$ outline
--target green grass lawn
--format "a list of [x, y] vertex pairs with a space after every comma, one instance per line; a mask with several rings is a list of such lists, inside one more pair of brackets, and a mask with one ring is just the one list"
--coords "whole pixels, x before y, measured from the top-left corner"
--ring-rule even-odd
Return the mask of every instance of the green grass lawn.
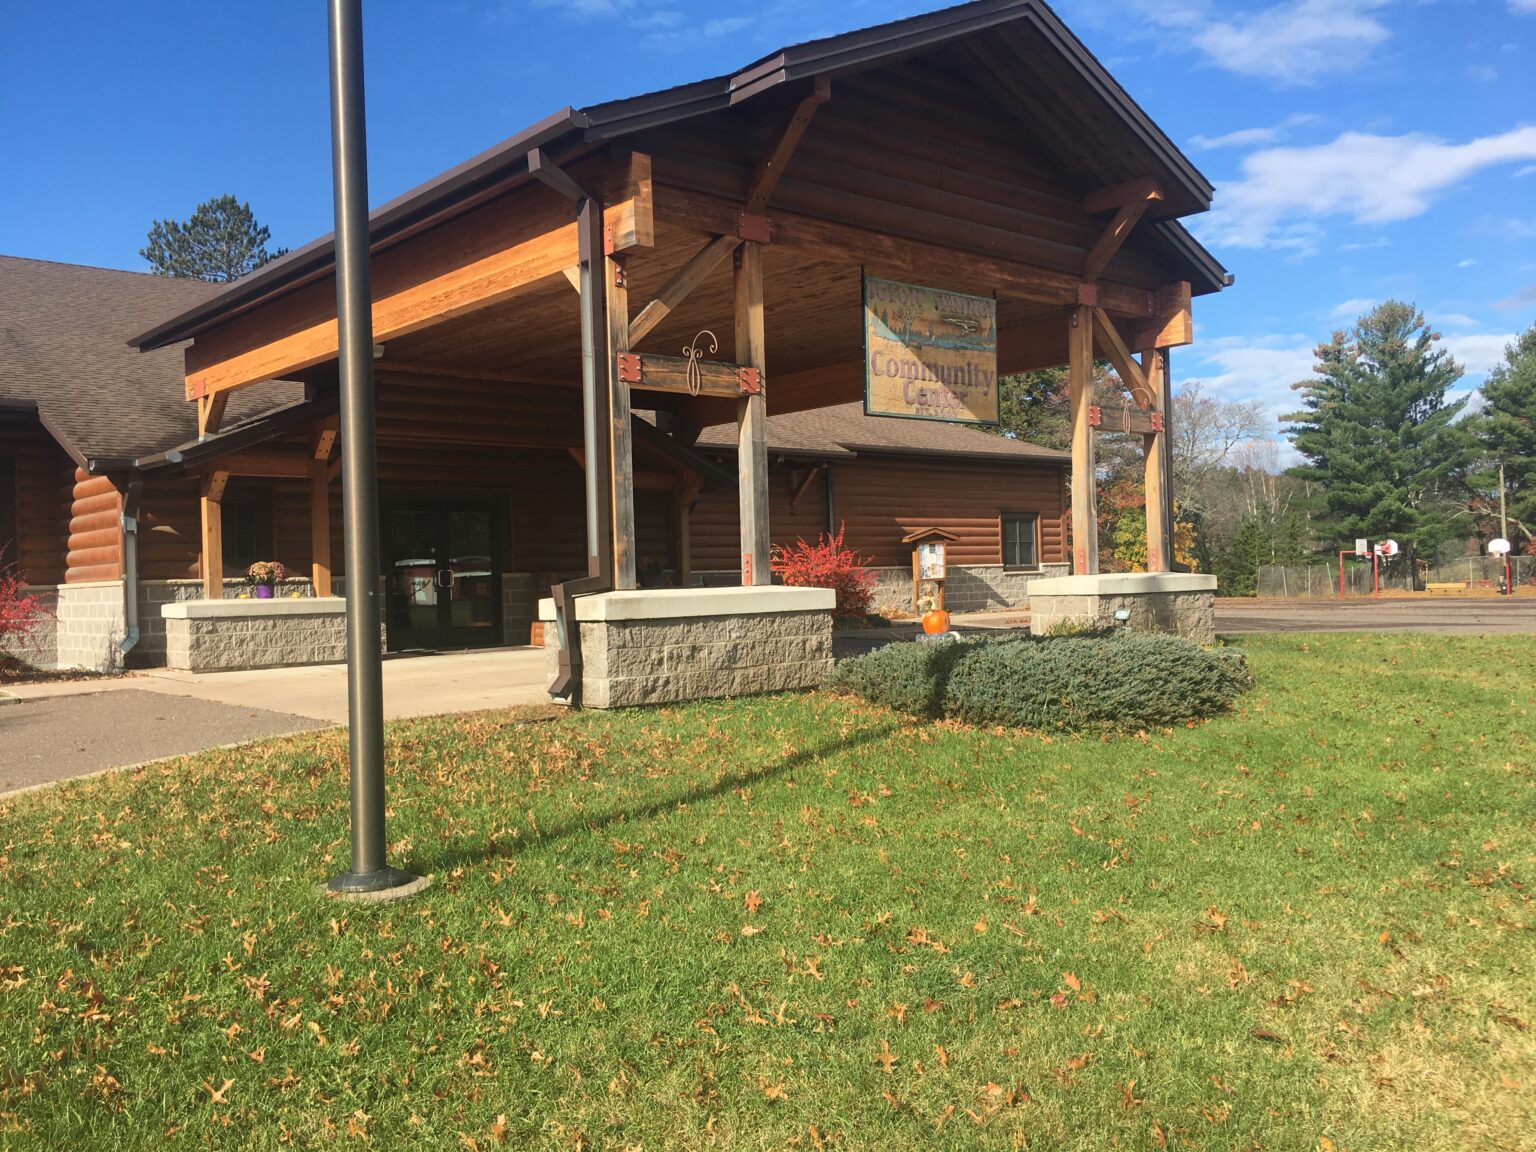
[[345, 750], [339, 734], [302, 735], [0, 801], [0, 1149], [324, 1147], [537, 1148], [1083, 1148], [1443, 1149], [1536, 1148], [1536, 639], [1337, 635], [1254, 639], [1246, 644], [1258, 685], [1235, 713], [1196, 727], [1107, 741], [920, 724], [844, 699], [799, 694], [521, 725], [496, 713], [391, 726], [391, 860], [435, 875], [433, 889], [410, 903], [373, 907], [323, 900], [315, 886], [347, 865]]

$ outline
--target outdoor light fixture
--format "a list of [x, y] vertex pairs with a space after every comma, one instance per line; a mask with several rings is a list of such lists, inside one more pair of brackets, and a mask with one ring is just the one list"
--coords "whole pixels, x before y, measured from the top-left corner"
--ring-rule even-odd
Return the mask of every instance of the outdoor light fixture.
[[1131, 615], [1130, 608], [1119, 608], [1114, 613], [1114, 619], [1120, 623], [1124, 623], [1128, 621]]

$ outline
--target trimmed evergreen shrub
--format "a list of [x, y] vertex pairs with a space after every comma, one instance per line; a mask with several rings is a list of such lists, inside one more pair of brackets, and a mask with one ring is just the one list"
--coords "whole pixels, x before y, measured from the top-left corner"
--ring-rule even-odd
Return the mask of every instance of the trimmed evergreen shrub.
[[893, 642], [866, 654], [839, 662], [824, 683], [827, 688], [858, 695], [872, 702], [917, 716], [935, 718], [943, 715], [946, 688], [955, 662], [970, 649], [977, 646], [953, 641], [929, 642]]
[[972, 724], [1059, 730], [1159, 728], [1209, 716], [1226, 708], [1253, 683], [1240, 650], [1206, 649], [1175, 636], [1121, 631], [1105, 638], [1049, 637], [938, 643], [897, 643], [838, 665], [827, 687], [852, 692], [880, 704], [923, 717], [947, 716]]

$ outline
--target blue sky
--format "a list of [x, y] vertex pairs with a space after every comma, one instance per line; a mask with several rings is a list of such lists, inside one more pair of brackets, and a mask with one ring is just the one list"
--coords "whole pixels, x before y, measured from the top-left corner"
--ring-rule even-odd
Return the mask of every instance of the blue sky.
[[[1202, 379], [1228, 398], [1260, 398], [1277, 413], [1294, 405], [1288, 384], [1309, 374], [1312, 346], [1374, 302], [1394, 296], [1420, 304], [1475, 383], [1536, 313], [1536, 0], [1308, 0], [1247, 4], [1194, 0], [1061, 0], [1057, 11], [1217, 186], [1216, 208], [1191, 226], [1237, 276], [1235, 288], [1196, 303], [1197, 344], [1174, 352], [1176, 380]], [[187, 216], [198, 202], [229, 191], [248, 201], [279, 243], [294, 247], [331, 228], [324, 4], [319, 0], [266, 0], [260, 5], [137, 2], [9, 5], [0, 28], [0, 253], [134, 269], [151, 219]], [[729, 71], [781, 45], [933, 9], [934, 4], [764, 0], [760, 5], [692, 0], [371, 0], [365, 4], [371, 199], [378, 204], [567, 104], [579, 106]]]

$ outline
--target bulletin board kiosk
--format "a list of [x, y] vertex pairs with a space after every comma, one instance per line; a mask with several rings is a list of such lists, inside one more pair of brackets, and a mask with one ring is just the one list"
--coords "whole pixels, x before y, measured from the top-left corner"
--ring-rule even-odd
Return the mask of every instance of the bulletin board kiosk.
[[[947, 544], [959, 539], [958, 535], [939, 528], [924, 528], [903, 536], [903, 542], [912, 546], [912, 602], [914, 611], [920, 610], [920, 601], [924, 595], [932, 595], [936, 610], [944, 611], [944, 591], [947, 574]], [[926, 594], [923, 589], [931, 587], [932, 591]]]

